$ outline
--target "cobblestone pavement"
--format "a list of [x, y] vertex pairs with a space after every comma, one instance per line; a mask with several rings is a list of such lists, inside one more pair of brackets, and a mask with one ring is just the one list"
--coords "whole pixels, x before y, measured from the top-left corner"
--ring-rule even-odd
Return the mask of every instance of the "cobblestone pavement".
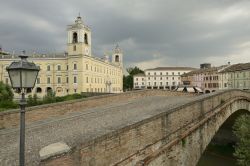
[[[26, 165], [38, 165], [39, 161], [39, 150], [45, 146], [61, 141], [66, 142], [69, 146], [73, 147], [80, 143], [82, 143], [115, 130], [137, 122], [173, 108], [184, 104], [198, 97], [192, 96], [146, 96], [148, 97], [138, 98], [132, 100], [124, 101], [90, 109], [81, 112], [74, 112], [66, 116], [63, 116], [56, 118], [55, 117], [41, 121], [35, 122], [26, 127]], [[18, 165], [19, 141], [19, 129], [5, 129], [0, 131], [0, 166]]]

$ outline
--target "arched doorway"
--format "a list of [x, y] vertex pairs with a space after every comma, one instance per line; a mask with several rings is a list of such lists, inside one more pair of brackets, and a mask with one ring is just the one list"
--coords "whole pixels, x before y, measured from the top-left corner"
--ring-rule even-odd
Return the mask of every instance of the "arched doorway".
[[38, 87], [36, 89], [36, 93], [42, 93], [42, 88]]
[[171, 86], [171, 90], [175, 90], [176, 88], [176, 86]]
[[205, 93], [210, 93], [210, 91], [209, 90], [205, 90]]
[[46, 90], [47, 93], [52, 92], [53, 92], [53, 91], [51, 87], [47, 87]]

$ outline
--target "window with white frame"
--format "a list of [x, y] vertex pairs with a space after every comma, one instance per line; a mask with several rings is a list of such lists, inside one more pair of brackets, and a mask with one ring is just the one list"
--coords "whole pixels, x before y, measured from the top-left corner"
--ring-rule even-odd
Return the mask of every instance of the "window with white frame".
[[74, 76], [74, 83], [77, 83], [77, 76]]
[[73, 65], [73, 69], [76, 70], [77, 70], [77, 64], [75, 62]]

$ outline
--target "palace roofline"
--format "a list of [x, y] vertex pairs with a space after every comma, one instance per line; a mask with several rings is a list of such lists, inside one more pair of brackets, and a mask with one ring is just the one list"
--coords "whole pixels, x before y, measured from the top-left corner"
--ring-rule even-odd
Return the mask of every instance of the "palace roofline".
[[156, 67], [158, 68], [147, 69], [144, 71], [148, 71], [161, 70], [195, 70], [198, 68], [188, 67]]

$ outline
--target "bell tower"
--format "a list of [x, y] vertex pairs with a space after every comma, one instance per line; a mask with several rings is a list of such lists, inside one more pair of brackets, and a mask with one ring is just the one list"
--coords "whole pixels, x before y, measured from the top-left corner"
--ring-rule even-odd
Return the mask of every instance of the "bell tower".
[[118, 44], [117, 44], [113, 52], [112, 57], [112, 62], [117, 65], [122, 66], [123, 64], [123, 55], [122, 51], [119, 46]]
[[74, 24], [70, 25], [69, 24], [67, 28], [68, 36], [67, 47], [68, 55], [84, 55], [91, 56], [91, 31], [89, 27], [85, 25], [84, 24], [80, 15], [76, 18], [76, 19]]

